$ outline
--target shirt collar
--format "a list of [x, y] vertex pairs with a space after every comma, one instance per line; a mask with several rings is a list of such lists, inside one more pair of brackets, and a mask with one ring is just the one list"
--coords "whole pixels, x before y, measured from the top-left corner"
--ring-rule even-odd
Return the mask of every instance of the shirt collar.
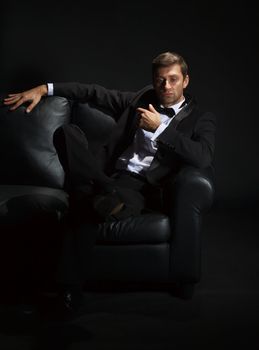
[[[176, 115], [181, 109], [182, 109], [185, 104], [184, 105], [185, 99], [185, 97], [183, 100], [175, 104], [169, 106], [168, 108], [173, 108], [175, 112]], [[164, 107], [162, 104], [161, 107]]]

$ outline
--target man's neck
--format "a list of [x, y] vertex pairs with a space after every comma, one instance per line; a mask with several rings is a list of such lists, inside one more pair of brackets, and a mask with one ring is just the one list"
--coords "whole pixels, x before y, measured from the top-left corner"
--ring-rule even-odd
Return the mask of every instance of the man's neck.
[[185, 101], [185, 97], [183, 95], [183, 98], [179, 101], [177, 103], [164, 105], [161, 104], [162, 107], [171, 108], [175, 108], [173, 109], [177, 108], [176, 109], [180, 107], [183, 103]]

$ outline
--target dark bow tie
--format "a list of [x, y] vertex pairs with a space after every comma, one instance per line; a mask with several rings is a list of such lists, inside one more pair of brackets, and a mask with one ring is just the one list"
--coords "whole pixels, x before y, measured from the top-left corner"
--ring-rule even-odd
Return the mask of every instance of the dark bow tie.
[[175, 112], [173, 108], [169, 108], [158, 106], [157, 105], [156, 110], [161, 114], [167, 115], [170, 119], [171, 118], [175, 115]]

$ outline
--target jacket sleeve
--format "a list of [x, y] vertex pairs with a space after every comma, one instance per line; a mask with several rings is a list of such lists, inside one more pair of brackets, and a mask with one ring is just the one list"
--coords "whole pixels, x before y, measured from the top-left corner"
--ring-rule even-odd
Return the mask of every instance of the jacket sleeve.
[[212, 164], [215, 149], [216, 127], [216, 119], [214, 114], [207, 112], [202, 115], [197, 121], [191, 134], [191, 136], [177, 129], [168, 128], [157, 138], [158, 148], [160, 144], [168, 152], [173, 152], [184, 162], [199, 168], [205, 168]]
[[121, 114], [129, 104], [134, 97], [135, 97], [136, 93], [132, 92], [123, 92], [114, 90], [110, 90], [96, 84], [85, 84], [74, 82], [70, 82], [68, 83], [54, 83], [54, 95], [64, 97], [72, 100], [76, 100], [80, 102], [90, 102], [99, 107], [105, 109], [112, 114]]

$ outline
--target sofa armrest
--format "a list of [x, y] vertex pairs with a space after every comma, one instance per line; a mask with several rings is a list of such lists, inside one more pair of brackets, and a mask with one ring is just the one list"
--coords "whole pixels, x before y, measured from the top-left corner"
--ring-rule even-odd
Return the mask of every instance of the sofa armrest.
[[201, 235], [202, 217], [210, 208], [214, 199], [214, 191], [213, 170], [210, 168], [200, 169], [189, 166], [182, 169], [178, 174], [175, 179], [171, 181], [167, 184], [165, 193], [168, 213], [172, 227], [171, 258], [170, 256], [171, 276], [174, 281], [182, 283], [197, 283], [200, 279], [201, 245]]

